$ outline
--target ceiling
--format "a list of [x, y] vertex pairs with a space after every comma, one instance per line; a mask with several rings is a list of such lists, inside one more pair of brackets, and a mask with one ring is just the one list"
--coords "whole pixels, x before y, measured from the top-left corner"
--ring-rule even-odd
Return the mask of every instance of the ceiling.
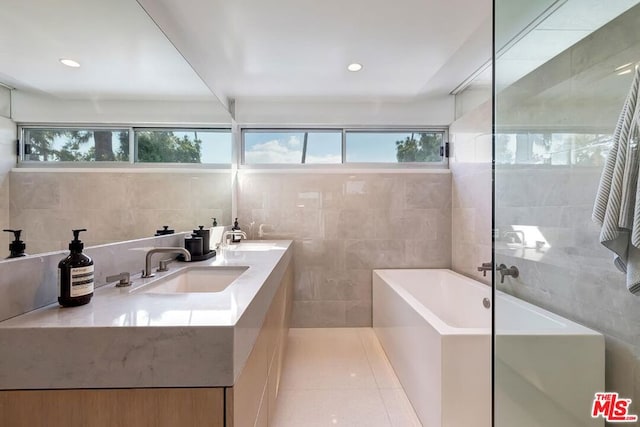
[[[251, 0], [137, 0], [220, 99], [265, 98], [289, 98], [351, 100], [402, 100], [447, 94], [489, 58], [491, 53], [491, 0], [405, 0], [393, 2], [380, 0], [273, 0], [268, 2]], [[464, 49], [467, 44], [477, 42], [479, 29], [483, 29], [484, 45], [473, 49]], [[361, 63], [365, 68], [355, 74], [345, 69], [351, 61]]]
[[[44, 93], [65, 99], [120, 100], [156, 100], [160, 99], [207, 100], [217, 97], [229, 106], [228, 99], [288, 99], [310, 101], [399, 101], [435, 98], [449, 93], [489, 61], [491, 53], [492, 0], [403, 0], [396, 2], [377, 0], [274, 0], [267, 2], [252, 0], [56, 0], [11, 0], [3, 2], [0, 18], [0, 82], [19, 89]], [[635, 4], [637, 0], [606, 2], [599, 0], [501, 0], [496, 35], [507, 47], [500, 51], [497, 82], [504, 87], [521, 78]], [[65, 56], [77, 60], [83, 65], [75, 70], [64, 66], [57, 61]], [[356, 74], [346, 71], [347, 64], [360, 61], [365, 68]], [[490, 69], [475, 81], [490, 82]]]
[[[139, 5], [133, 0], [11, 0], [3, 2], [0, 17], [0, 82], [21, 90], [43, 93], [66, 99], [90, 99], [94, 100], [117, 99], [155, 100], [160, 99], [199, 100], [215, 99], [207, 87]], [[69, 68], [59, 62], [59, 58], [70, 58], [80, 62], [81, 68]]]
[[[350, 101], [403, 101], [447, 94], [490, 57], [491, 0], [403, 0], [399, 2], [376, 0], [275, 0], [268, 2], [249, 0], [56, 0], [11, 0], [4, 3], [0, 17], [0, 82], [21, 90], [52, 95], [58, 98], [104, 100], [211, 99], [214, 94], [227, 105], [229, 99], [286, 98]], [[69, 68], [59, 63], [59, 58], [70, 58], [80, 62], [81, 68]], [[350, 62], [361, 62], [365, 68], [356, 74], [346, 70]]]

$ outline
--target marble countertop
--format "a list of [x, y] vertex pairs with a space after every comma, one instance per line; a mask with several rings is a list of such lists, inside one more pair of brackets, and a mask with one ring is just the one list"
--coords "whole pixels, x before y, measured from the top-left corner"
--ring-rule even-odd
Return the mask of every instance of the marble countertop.
[[[107, 285], [97, 288], [90, 303], [81, 307], [62, 308], [55, 304], [0, 322], [0, 389], [96, 388], [232, 386], [252, 348], [272, 299], [291, 259], [291, 241], [274, 241], [244, 242], [222, 251], [214, 260], [186, 263], [177, 262], [170, 264], [170, 271], [149, 279], [133, 276], [133, 286], [123, 288]], [[173, 276], [188, 268], [209, 266], [248, 267], [233, 283], [218, 293], [141, 293], [167, 276]]]

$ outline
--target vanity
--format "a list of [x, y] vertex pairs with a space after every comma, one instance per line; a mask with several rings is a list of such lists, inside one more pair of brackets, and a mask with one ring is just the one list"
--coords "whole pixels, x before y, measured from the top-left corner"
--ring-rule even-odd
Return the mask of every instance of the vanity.
[[292, 241], [245, 241], [227, 248], [216, 259], [194, 263], [172, 263], [170, 271], [145, 280], [135, 276], [131, 287], [107, 285], [97, 288], [90, 304], [72, 309], [51, 304], [0, 323], [0, 424], [12, 426], [249, 426], [267, 426], [274, 410], [290, 318], [293, 287]]

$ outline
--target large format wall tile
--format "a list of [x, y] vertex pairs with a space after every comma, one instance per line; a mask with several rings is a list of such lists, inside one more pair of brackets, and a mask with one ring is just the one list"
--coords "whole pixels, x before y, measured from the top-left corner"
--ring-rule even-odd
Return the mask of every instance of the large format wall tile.
[[96, 245], [151, 236], [164, 224], [178, 231], [188, 231], [199, 225], [211, 226], [211, 217], [216, 217], [220, 224], [231, 225], [231, 187], [230, 172], [157, 172], [143, 171], [122, 173], [105, 171], [85, 172], [49, 172], [44, 170], [27, 172], [15, 171], [10, 173], [10, 191], [9, 223], [11, 227], [23, 229], [28, 253], [40, 253], [66, 249], [71, 238], [71, 228], [88, 228], [82, 239], [86, 245]]
[[[253, 238], [293, 239], [296, 269], [293, 326], [371, 326], [371, 270], [377, 268], [450, 268], [451, 262], [451, 177], [447, 170], [420, 173], [332, 174], [304, 173], [241, 173], [239, 181], [238, 214], [242, 228]], [[231, 222], [231, 181], [229, 173], [181, 173], [51, 172], [43, 171], [34, 173], [12, 172], [11, 216], [12, 226], [23, 228], [29, 252], [36, 253], [65, 249], [71, 237], [70, 229], [77, 227], [88, 228], [82, 239], [88, 246], [152, 235], [164, 223], [177, 230], [189, 230], [199, 224], [209, 225], [211, 216], [226, 224]]]
[[279, 172], [241, 172], [239, 178], [238, 213], [241, 225], [251, 238], [294, 238], [295, 293], [292, 327], [371, 326], [371, 270], [378, 268], [449, 268], [451, 264], [451, 178], [448, 172], [358, 174], [348, 173], [321, 174], [312, 172], [300, 173]]
[[[9, 217], [9, 197], [10, 191], [9, 172], [15, 165], [16, 159], [15, 154], [16, 138], [16, 123], [7, 118], [0, 116], [0, 230], [10, 228]], [[0, 248], [3, 250], [0, 253], [0, 259], [5, 257], [3, 256], [7, 248], [10, 240], [8, 233], [2, 233], [0, 236]], [[6, 93], [0, 93], [0, 97], [8, 95]], [[6, 99], [7, 103], [10, 101]]]
[[489, 101], [464, 115], [450, 126], [450, 135], [453, 155], [450, 161], [452, 176], [452, 216], [451, 220], [452, 232], [452, 270], [490, 285], [491, 274], [484, 275], [476, 269], [483, 263], [490, 262], [492, 258], [492, 243], [491, 239], [492, 225], [492, 180], [491, 159], [492, 153], [491, 142], [491, 102]]

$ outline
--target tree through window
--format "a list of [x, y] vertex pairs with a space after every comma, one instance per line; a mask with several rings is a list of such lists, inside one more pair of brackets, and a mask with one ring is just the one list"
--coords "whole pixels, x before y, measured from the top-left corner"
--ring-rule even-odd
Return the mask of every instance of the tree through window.
[[[22, 160], [28, 162], [125, 162], [130, 163], [139, 162], [144, 163], [231, 164], [232, 138], [231, 131], [227, 129], [150, 128], [56, 128], [35, 128], [24, 127], [22, 132], [24, 143]], [[130, 158], [130, 140], [133, 132], [135, 158]]]

